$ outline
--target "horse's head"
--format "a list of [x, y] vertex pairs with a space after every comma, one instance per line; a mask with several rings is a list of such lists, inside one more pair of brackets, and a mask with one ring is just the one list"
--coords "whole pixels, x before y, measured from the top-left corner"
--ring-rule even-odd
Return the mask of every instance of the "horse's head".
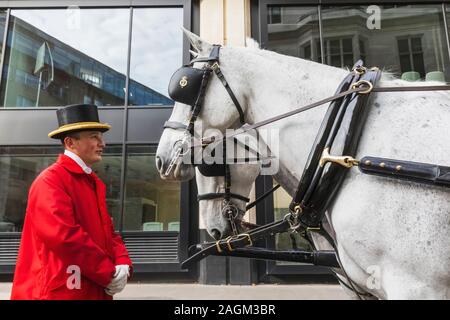
[[[192, 124], [191, 130], [183, 130], [166, 127], [160, 140], [156, 156], [156, 165], [163, 179], [176, 180], [188, 180], [194, 177], [194, 168], [190, 161], [175, 161], [176, 157], [186, 160], [192, 157], [180, 157], [180, 145], [186, 146], [185, 142], [190, 140], [193, 130], [198, 137], [210, 136], [212, 129], [220, 131], [222, 134], [238, 120], [243, 124], [245, 116], [245, 82], [240, 69], [233, 67], [238, 62], [236, 55], [232, 53], [232, 48], [221, 48], [215, 47], [189, 31], [184, 30], [192, 45], [197, 52], [197, 56], [191, 63], [175, 72], [169, 84], [169, 94], [177, 102], [169, 121], [183, 124], [187, 127]], [[228, 82], [228, 88], [216, 72], [218, 66]]]
[[[229, 165], [231, 185], [230, 190], [231, 197], [229, 203], [224, 199], [225, 187], [225, 180], [221, 173], [208, 174], [208, 167], [204, 168], [201, 165], [196, 171], [196, 179], [199, 197], [199, 213], [201, 218], [205, 225], [207, 231], [213, 238], [217, 240], [225, 238], [233, 234], [232, 222], [240, 233], [248, 229], [243, 223], [243, 217], [246, 211], [246, 199], [249, 195], [252, 188], [253, 184], [260, 172], [261, 165], [257, 163], [245, 163], [243, 164], [233, 164]], [[212, 171], [217, 168], [211, 167]]]
[[220, 239], [246, 231], [255, 225], [243, 220], [249, 200], [249, 194], [258, 175], [267, 173], [262, 169], [267, 168], [273, 158], [265, 142], [256, 134], [228, 140], [226, 145], [221, 144], [222, 149], [225, 153], [221, 154], [223, 162], [210, 164], [203, 163], [197, 167], [196, 180], [198, 189], [199, 213], [206, 229], [213, 238]]

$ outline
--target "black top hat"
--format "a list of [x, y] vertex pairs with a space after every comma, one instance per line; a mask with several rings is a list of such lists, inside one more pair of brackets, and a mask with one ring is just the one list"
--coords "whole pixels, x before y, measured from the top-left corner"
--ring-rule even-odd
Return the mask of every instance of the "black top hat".
[[55, 139], [60, 139], [67, 133], [72, 131], [93, 130], [104, 132], [109, 130], [112, 127], [108, 124], [99, 122], [98, 110], [96, 105], [84, 104], [78, 104], [74, 105], [70, 105], [57, 110], [57, 115], [59, 128], [49, 133], [48, 136]]

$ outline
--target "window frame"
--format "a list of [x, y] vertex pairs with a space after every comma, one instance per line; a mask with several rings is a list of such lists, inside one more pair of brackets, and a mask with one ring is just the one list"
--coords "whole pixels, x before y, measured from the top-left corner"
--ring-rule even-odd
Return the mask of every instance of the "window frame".
[[[398, 48], [400, 71], [402, 73], [409, 71], [416, 71], [420, 73], [421, 78], [425, 78], [425, 69], [423, 73], [417, 71], [417, 69], [414, 61], [414, 57], [416, 54], [420, 54], [422, 58], [421, 64], [424, 69], [425, 64], [423, 59], [424, 57], [424, 52], [422, 43], [423, 37], [423, 33], [418, 33], [416, 34], [404, 35], [396, 37], [397, 44]], [[401, 57], [408, 55], [409, 63], [409, 70], [402, 70]], [[408, 46], [408, 51], [400, 52], [400, 47], [399, 42], [406, 39]], [[412, 41], [417, 39], [420, 41], [420, 51], [414, 51], [413, 48]]]

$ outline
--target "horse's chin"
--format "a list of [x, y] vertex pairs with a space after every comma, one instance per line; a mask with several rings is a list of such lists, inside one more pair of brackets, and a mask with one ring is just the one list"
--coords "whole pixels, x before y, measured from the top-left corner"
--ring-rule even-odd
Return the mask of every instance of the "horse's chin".
[[160, 173], [161, 180], [162, 179], [168, 181], [187, 181], [193, 179], [195, 175], [195, 171], [194, 166], [188, 164], [184, 164], [182, 163], [177, 165], [176, 165], [172, 171], [169, 175], [165, 175], [164, 173]]
[[187, 181], [193, 179], [195, 176], [195, 171], [194, 166], [185, 164], [180, 164], [175, 168], [174, 172], [174, 176], [175, 180], [180, 181]]
[[[244, 220], [236, 220], [236, 226], [238, 234], [240, 234], [248, 232], [248, 231], [252, 229], [241, 223]], [[233, 235], [233, 231], [230, 224], [228, 222], [227, 228], [222, 232], [221, 236], [221, 240], [228, 238], [228, 237]]]

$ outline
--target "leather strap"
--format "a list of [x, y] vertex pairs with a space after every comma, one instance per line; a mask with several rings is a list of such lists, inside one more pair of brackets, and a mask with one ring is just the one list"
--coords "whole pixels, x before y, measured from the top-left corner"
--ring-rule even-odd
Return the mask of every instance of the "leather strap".
[[358, 167], [362, 173], [369, 174], [399, 179], [440, 186], [450, 187], [450, 167], [431, 164], [408, 161], [396, 160], [377, 157], [363, 157], [359, 162]]
[[170, 121], [166, 121], [164, 124], [163, 128], [165, 129], [168, 128], [176, 130], [186, 130], [188, 126], [180, 122]]
[[[273, 250], [257, 247], [247, 247], [245, 248], [238, 248], [231, 251], [213, 252], [212, 255], [221, 256], [225, 256], [242, 257], [256, 259], [296, 262], [313, 264], [314, 265], [338, 268], [340, 267], [337, 260], [335, 250], [322, 250], [318, 251], [316, 250], [311, 251], [295, 250]], [[202, 249], [202, 245], [197, 245], [194, 249], [198, 251]]]
[[[207, 62], [206, 68], [210, 71], [213, 70], [225, 88], [232, 100], [239, 114], [239, 119], [242, 126], [245, 122], [245, 118], [243, 110], [239, 102], [234, 94], [220, 69], [218, 62], [219, 62], [220, 48], [222, 47], [219, 45], [214, 45], [210, 53], [209, 57], [202, 57], [196, 58], [190, 61], [189, 65], [193, 65], [196, 62]], [[199, 97], [203, 92], [203, 96], [206, 89], [206, 86], [201, 86]], [[196, 114], [194, 121], [196, 120], [197, 116]], [[201, 98], [201, 103], [203, 100]], [[196, 113], [198, 114], [200, 110]]]
[[[302, 107], [296, 109], [291, 111], [256, 123], [252, 125], [245, 125], [238, 130], [231, 134], [224, 138], [230, 138], [249, 131], [294, 115], [314, 108], [329, 102], [337, 100], [347, 95], [358, 92], [367, 90], [369, 88], [364, 85], [359, 86], [359, 87], [345, 91], [335, 95]], [[439, 85], [435, 86], [419, 86], [397, 87], [374, 87], [371, 92], [391, 92], [414, 91], [431, 91], [450, 90], [450, 85]], [[206, 137], [202, 139], [202, 144], [200, 145], [194, 142], [192, 145], [193, 148], [198, 147], [202, 145], [211, 143], [215, 141], [215, 137]]]
[[273, 234], [284, 232], [290, 228], [290, 223], [287, 219], [283, 219], [254, 229], [245, 234], [240, 234], [231, 238], [220, 240], [214, 243], [204, 243], [205, 248], [191, 256], [181, 264], [181, 268], [188, 268], [192, 264], [212, 254], [219, 253], [227, 250], [232, 251], [237, 248], [252, 245], [256, 241]]
[[213, 68], [215, 73], [222, 83], [232, 100], [239, 114], [239, 118], [241, 125], [245, 124], [245, 118], [243, 110], [239, 102], [235, 96], [219, 67], [215, 67], [217, 68]]
[[219, 61], [219, 57], [221, 45], [213, 45], [213, 47], [208, 57], [203, 57], [195, 58], [190, 61], [189, 65], [191, 65], [197, 62], [213, 62]]
[[270, 190], [266, 192], [251, 203], [247, 204], [246, 208], [246, 212], [247, 211], [255, 206], [260, 202], [266, 198], [268, 196], [277, 190], [280, 186], [278, 183], [276, 186], [275, 186]]
[[[296, 190], [295, 194], [289, 207], [292, 212], [297, 202], [301, 201], [310, 187], [316, 173], [318, 164], [325, 145], [338, 115], [342, 113], [345, 103], [343, 103], [344, 98], [339, 100], [334, 100], [330, 105], [322, 121], [321, 126], [316, 136], [312, 149], [309, 154], [307, 162]], [[336, 94], [346, 90], [351, 84], [356, 81], [358, 75], [354, 73], [350, 73], [341, 83], [338, 88]], [[348, 96], [346, 97], [348, 101]]]
[[208, 67], [204, 71], [202, 80], [199, 94], [195, 103], [193, 107], [192, 113], [190, 118], [188, 126], [186, 130], [192, 135], [190, 136], [194, 136], [194, 125], [197, 118], [201, 110], [201, 109], [209, 80], [209, 78], [211, 71]]
[[[319, 227], [325, 212], [337, 193], [343, 181], [348, 170], [343, 167], [334, 165], [328, 166], [321, 166], [318, 161], [312, 164], [314, 175], [310, 181], [307, 181], [307, 187], [304, 193], [301, 194], [297, 193], [290, 205], [291, 212], [295, 212], [300, 209], [301, 215], [299, 219], [303, 226], [312, 227]], [[368, 94], [354, 95], [349, 96], [344, 99], [335, 120], [329, 123], [331, 129], [328, 135], [324, 137], [325, 145], [314, 145], [312, 150], [322, 151], [326, 148], [335, 150], [335, 152], [342, 153], [346, 155], [354, 156], [356, 151], [363, 126], [369, 112], [369, 105], [370, 91]], [[356, 74], [354, 81], [365, 81], [375, 86], [381, 74], [379, 70], [369, 70], [363, 74]], [[353, 70], [355, 70], [362, 65], [362, 61], [358, 61]]]
[[[226, 193], [207, 193], [199, 195], [197, 197], [198, 202], [199, 201], [206, 200], [210, 200], [214, 199], [221, 198], [225, 197]], [[233, 193], [230, 192], [229, 194], [230, 198], [233, 198], [241, 200], [247, 203], [250, 199], [241, 195]]]
[[[224, 139], [228, 139], [244, 133], [249, 131], [263, 126], [294, 115], [314, 108], [335, 100], [337, 100], [345, 96], [353, 93], [357, 93], [368, 89], [368, 87], [362, 84], [361, 86], [347, 90], [343, 92], [313, 103], [303, 107], [301, 107], [283, 114], [258, 122], [252, 125], [245, 125], [231, 134], [225, 136]], [[201, 147], [207, 144], [213, 143], [217, 140], [215, 136], [208, 137], [202, 138], [200, 144], [193, 141], [191, 145], [191, 148]]]
[[389, 87], [374, 87], [371, 92], [394, 92], [413, 91], [441, 91], [441, 90], [445, 91], [450, 90], [450, 85], [436, 85], [432, 86], [409, 86]]

